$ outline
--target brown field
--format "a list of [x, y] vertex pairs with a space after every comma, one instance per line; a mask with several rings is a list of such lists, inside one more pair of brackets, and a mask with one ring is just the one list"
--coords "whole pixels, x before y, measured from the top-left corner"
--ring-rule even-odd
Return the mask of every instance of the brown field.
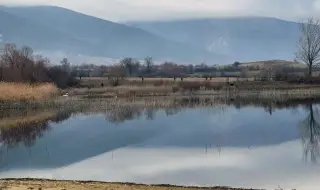
[[13, 180], [13, 179], [7, 180], [0, 180], [0, 189], [7, 190], [25, 190], [29, 189], [40, 190], [101, 190], [99, 189], [108, 190], [131, 190], [135, 189], [140, 190], [191, 190], [200, 189], [223, 190], [242, 190], [240, 189], [225, 187], [213, 187], [209, 188], [193, 187], [184, 187], [165, 185], [143, 185], [139, 184], [119, 183], [112, 183], [96, 182], [74, 181], [60, 181], [46, 180], [24, 179], [17, 179]]
[[58, 92], [58, 90], [56, 86], [50, 83], [46, 83], [33, 85], [24, 83], [14, 83], [0, 82], [0, 101], [6, 101], [27, 100], [42, 100], [50, 97], [54, 95]]
[[[117, 97], [121, 98], [140, 97], [167, 96], [196, 95], [225, 95], [229, 92], [240, 94], [251, 92], [261, 92], [273, 90], [282, 91], [285, 93], [293, 90], [297, 90], [301, 93], [309, 91], [313, 89], [318, 91], [320, 89], [320, 85], [310, 84], [289, 84], [285, 82], [273, 82], [253, 81], [253, 79], [244, 79], [248, 81], [237, 80], [236, 78], [231, 78], [227, 84], [227, 78], [215, 78], [211, 80], [207, 80], [199, 78], [187, 78], [182, 81], [178, 80], [174, 82], [173, 79], [165, 78], [166, 79], [156, 78], [146, 78], [143, 82], [138, 78], [129, 78], [122, 82], [120, 86], [115, 87], [108, 85], [108, 79], [102, 78], [82, 78], [81, 83], [85, 88], [73, 88], [68, 90], [69, 95], [90, 98], [113, 98]], [[101, 88], [101, 83], [106, 84]]]
[[[207, 80], [204, 78], [196, 78], [189, 77], [185, 78], [184, 77], [182, 81], [181, 78], [176, 78], [176, 81], [172, 78], [144, 78], [143, 82], [142, 79], [138, 77], [126, 77], [121, 83], [121, 85], [128, 86], [159, 86], [170, 86], [175, 85], [181, 82], [188, 82], [190, 83], [195, 82], [200, 83], [198, 82], [222, 83], [239, 81], [252, 81], [253, 79], [254, 78], [249, 78], [223, 77], [211, 78], [213, 79], [208, 78]], [[82, 79], [81, 78], [80, 83], [82, 87], [88, 87], [93, 88], [100, 87], [103, 82], [104, 86], [108, 86], [109, 82], [108, 78], [104, 77], [87, 77]]]
[[[174, 78], [164, 78], [158, 77], [156, 78], [144, 78], [144, 82], [152, 82], [163, 81], [167, 81], [174, 82]], [[102, 81], [106, 81], [109, 79], [106, 77], [84, 77], [80, 80], [87, 81], [95, 81], [99, 80]], [[205, 81], [205, 78], [193, 77], [187, 77], [182, 79], [184, 80], [182, 81]], [[227, 77], [220, 77], [216, 78], [212, 78], [211, 82], [225, 82], [227, 79]], [[142, 81], [140, 77], [126, 77], [125, 80], [129, 81], [127, 82], [133, 81], [137, 81], [141, 82]], [[231, 78], [228, 79], [230, 80], [237, 80], [237, 78], [235, 77]], [[181, 81], [181, 78], [178, 78], [177, 76], [176, 81]], [[209, 78], [208, 80], [210, 80]]]
[[243, 67], [258, 66], [262, 69], [274, 66], [283, 66], [297, 68], [307, 68], [307, 66], [305, 64], [297, 62], [292, 61], [280, 60], [265, 60], [267, 61], [263, 61], [247, 62], [242, 63], [239, 65]]

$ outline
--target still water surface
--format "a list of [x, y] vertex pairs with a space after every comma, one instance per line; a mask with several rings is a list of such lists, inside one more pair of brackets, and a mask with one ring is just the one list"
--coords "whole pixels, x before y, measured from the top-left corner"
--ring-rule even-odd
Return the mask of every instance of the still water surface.
[[319, 155], [320, 125], [318, 105], [309, 103], [290, 109], [268, 109], [248, 106], [240, 109], [231, 106], [223, 108], [188, 108], [181, 110], [157, 110], [149, 109], [142, 112], [128, 114], [122, 117], [116, 114], [94, 113], [88, 115], [76, 114], [66, 116], [59, 120], [43, 122], [20, 131], [1, 131], [0, 158], [0, 178], [11, 178], [22, 177], [106, 181], [157, 184], [193, 185], [204, 186], [224, 186], [273, 189], [281, 188], [286, 189], [310, 190], [318, 189], [319, 185], [320, 166], [316, 163]]

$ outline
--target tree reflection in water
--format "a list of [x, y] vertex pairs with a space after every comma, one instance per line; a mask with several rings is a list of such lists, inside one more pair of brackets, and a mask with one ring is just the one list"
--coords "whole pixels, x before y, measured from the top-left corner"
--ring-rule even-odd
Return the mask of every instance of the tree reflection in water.
[[319, 111], [318, 107], [312, 105], [314, 104], [310, 103], [305, 106], [305, 108], [307, 112], [308, 113], [306, 118], [302, 121], [300, 123], [301, 134], [302, 140], [304, 147], [304, 157], [307, 161], [310, 158], [312, 162], [316, 162], [320, 154], [319, 148], [320, 134], [320, 125], [319, 120], [320, 118]]
[[[219, 114], [225, 112], [225, 107], [220, 107], [216, 105], [209, 99], [205, 99], [201, 100], [197, 98], [190, 99], [175, 100], [171, 106], [161, 108], [155, 107], [147, 107], [130, 105], [122, 106], [117, 106], [112, 109], [106, 110], [95, 110], [87, 111], [89, 110], [58, 111], [54, 116], [50, 118], [50, 122], [58, 123], [71, 117], [74, 112], [74, 114], [81, 113], [89, 114], [100, 113], [104, 113], [107, 121], [116, 124], [131, 120], [137, 119], [144, 117], [148, 120], [154, 120], [156, 117], [159, 110], [164, 111], [167, 116], [175, 115], [182, 111], [185, 108], [194, 108], [205, 107], [214, 111], [214, 114]], [[266, 101], [268, 102], [254, 101], [240, 101], [236, 100], [225, 104], [229, 105], [233, 104], [237, 109], [241, 109], [247, 106], [263, 107], [270, 115], [277, 109], [288, 109], [292, 110], [293, 109], [296, 114], [303, 105], [308, 113], [306, 118], [298, 124], [301, 131], [301, 136], [304, 148], [303, 154], [305, 159], [311, 159], [314, 163], [320, 155], [319, 145], [320, 137], [320, 113], [317, 107], [311, 103], [315, 101], [306, 101], [274, 102]], [[12, 128], [0, 128], [0, 142], [4, 143], [7, 147], [14, 147], [22, 142], [25, 146], [30, 147], [34, 145], [36, 140], [42, 137], [44, 133], [50, 130], [49, 120], [46, 121], [37, 123], [37, 122], [25, 124]]]
[[128, 120], [131, 120], [139, 118], [142, 116], [143, 108], [136, 106], [119, 106], [119, 107], [107, 111], [106, 114], [106, 120], [112, 123], [113, 123], [117, 124], [122, 123]]
[[1, 142], [8, 146], [7, 147], [11, 148], [16, 146], [20, 143], [23, 142], [25, 146], [30, 147], [34, 145], [36, 140], [41, 137], [43, 136], [44, 132], [51, 130], [47, 122], [45, 123], [35, 123], [22, 126], [19, 126], [6, 129], [1, 129], [0, 139], [0, 143]]
[[19, 126], [10, 127], [6, 127], [0, 128], [0, 142], [7, 146], [8, 148], [12, 148], [17, 146], [18, 144], [23, 142], [23, 143], [26, 147], [30, 147], [34, 145], [37, 139], [41, 138], [44, 134], [46, 132], [50, 131], [50, 128], [49, 121], [57, 123], [59, 123], [67, 119], [71, 116], [72, 112], [66, 111], [63, 111], [56, 113], [57, 114], [45, 121], [36, 121], [29, 123], [25, 123], [17, 125]]

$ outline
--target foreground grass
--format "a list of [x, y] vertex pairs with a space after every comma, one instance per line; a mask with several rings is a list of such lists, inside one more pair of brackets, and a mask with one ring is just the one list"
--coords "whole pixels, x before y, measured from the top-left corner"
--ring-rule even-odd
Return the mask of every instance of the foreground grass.
[[46, 83], [38, 84], [33, 85], [25, 83], [14, 83], [0, 82], [0, 101], [10, 101], [31, 100], [41, 100], [49, 98], [57, 94], [58, 90], [56, 86], [50, 83]]
[[13, 190], [38, 189], [44, 190], [48, 189], [53, 190], [96, 190], [100, 189], [109, 190], [131, 190], [135, 189], [144, 190], [191, 190], [200, 189], [223, 190], [242, 190], [240, 189], [225, 187], [213, 187], [209, 188], [193, 187], [184, 187], [165, 185], [146, 185], [127, 183], [109, 183], [99, 182], [77, 181], [60, 181], [48, 180], [26, 179], [10, 179], [6, 180], [0, 180], [0, 189]]

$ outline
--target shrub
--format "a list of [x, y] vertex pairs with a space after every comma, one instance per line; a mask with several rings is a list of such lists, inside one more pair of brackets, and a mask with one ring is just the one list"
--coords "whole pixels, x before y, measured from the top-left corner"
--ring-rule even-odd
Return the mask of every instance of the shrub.
[[201, 89], [201, 83], [197, 82], [180, 82], [179, 85], [180, 89], [184, 91], [191, 91], [189, 92], [197, 91]]
[[122, 79], [122, 77], [110, 76], [109, 75], [108, 80], [109, 84], [114, 87], [115, 87], [119, 86]]
[[71, 76], [68, 72], [64, 71], [61, 67], [57, 66], [49, 68], [48, 67], [47, 74], [51, 80], [51, 81], [55, 83], [58, 88], [65, 88], [75, 86], [79, 84], [79, 82], [75, 77]]

